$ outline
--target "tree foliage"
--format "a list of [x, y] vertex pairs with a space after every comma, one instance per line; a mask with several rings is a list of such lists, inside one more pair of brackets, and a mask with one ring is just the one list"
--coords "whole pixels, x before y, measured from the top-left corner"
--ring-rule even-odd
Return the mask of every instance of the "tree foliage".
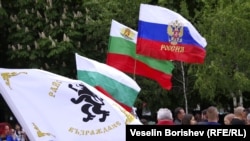
[[245, 91], [249, 91], [249, 68], [247, 64], [250, 56], [248, 55], [249, 47], [248, 48], [250, 34], [248, 31], [250, 25], [249, 14], [249, 1], [231, 1], [230, 3], [223, 1], [218, 1], [217, 3], [213, 2], [206, 2], [206, 8], [204, 11], [204, 16], [202, 17], [204, 24], [203, 30], [206, 30], [206, 38], [208, 42], [206, 62], [205, 65], [198, 68], [196, 73], [197, 77], [195, 88], [199, 89], [201, 96], [208, 98], [212, 100], [219, 95], [224, 95], [227, 97], [231, 97], [231, 93], [237, 93], [238, 90]]
[[[93, 0], [89, 1], [75, 0], [26, 0], [18, 1], [11, 0], [7, 1], [0, 1], [0, 16], [1, 20], [0, 27], [0, 35], [2, 40], [0, 44], [0, 63], [1, 67], [12, 68], [37, 68], [42, 69], [72, 78], [76, 78], [76, 70], [74, 52], [90, 58], [105, 63], [108, 46], [109, 36], [111, 21], [113, 19], [136, 30], [138, 21], [140, 4], [145, 3], [162, 6], [177, 12], [190, 21], [206, 39], [208, 43], [206, 48], [207, 54], [205, 63], [201, 65], [191, 64], [184, 64], [185, 76], [189, 105], [193, 109], [198, 103], [219, 104], [230, 103], [231, 93], [236, 93], [240, 90], [244, 92], [248, 92], [250, 69], [248, 63], [250, 59], [249, 51], [250, 23], [250, 3], [246, 0], [212, 0], [208, 1], [202, 0], [195, 0], [191, 1], [185, 0], [127, 0], [122, 2], [111, 0]], [[147, 102], [152, 111], [156, 111], [160, 107], [169, 107], [172, 109], [178, 106], [184, 106], [182, 73], [181, 71], [180, 62], [174, 62], [175, 66], [173, 73], [173, 89], [170, 91], [163, 90], [155, 81], [142, 77], [129, 75], [138, 82], [142, 89], [139, 95], [135, 106], [140, 107], [143, 102]]]

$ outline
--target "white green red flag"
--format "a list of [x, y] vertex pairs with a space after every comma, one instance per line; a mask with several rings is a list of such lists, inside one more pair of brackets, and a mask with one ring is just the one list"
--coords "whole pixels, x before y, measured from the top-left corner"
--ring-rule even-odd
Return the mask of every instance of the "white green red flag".
[[134, 30], [114, 20], [112, 20], [110, 32], [109, 49], [108, 51], [106, 64], [107, 64], [120, 70], [127, 73], [143, 76], [151, 79], [154, 80], [159, 83], [162, 88], [169, 90], [172, 88], [172, 70], [174, 69], [174, 65], [171, 61], [161, 60], [150, 57], [140, 55], [136, 54], [137, 34], [138, 33]]
[[132, 78], [121, 71], [115, 68], [103, 63], [81, 56], [76, 53], [75, 55], [76, 59], [77, 73], [77, 78], [89, 84], [94, 87], [99, 86], [101, 87], [110, 94], [113, 98], [122, 103], [131, 107], [133, 107], [136, 99], [141, 89], [137, 83]]

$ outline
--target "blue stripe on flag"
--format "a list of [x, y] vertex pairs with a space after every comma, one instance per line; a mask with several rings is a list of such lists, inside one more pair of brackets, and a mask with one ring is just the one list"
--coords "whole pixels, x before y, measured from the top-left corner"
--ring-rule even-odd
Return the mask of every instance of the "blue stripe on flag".
[[[164, 24], [152, 23], [141, 21], [139, 21], [138, 38], [142, 38], [146, 39], [153, 40], [161, 42], [169, 42], [169, 36], [167, 32], [167, 26], [169, 25]], [[182, 42], [179, 44], [189, 44], [199, 46], [203, 48], [199, 43], [194, 40], [190, 34], [190, 33], [187, 27], [184, 26], [183, 31], [184, 33], [182, 37]]]

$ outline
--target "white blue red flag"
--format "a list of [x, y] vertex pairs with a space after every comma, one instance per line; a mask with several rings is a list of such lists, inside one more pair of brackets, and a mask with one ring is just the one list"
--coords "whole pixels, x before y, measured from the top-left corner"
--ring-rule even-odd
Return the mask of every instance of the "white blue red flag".
[[206, 52], [205, 48], [207, 44], [206, 39], [200, 35], [200, 34], [192, 24], [182, 16], [179, 14], [166, 8], [145, 4], [141, 4], [140, 7], [139, 19], [138, 32], [138, 36], [136, 48], [136, 53], [142, 55], [164, 60], [172, 60], [181, 61], [189, 63], [204, 63], [205, 55], [206, 57]]

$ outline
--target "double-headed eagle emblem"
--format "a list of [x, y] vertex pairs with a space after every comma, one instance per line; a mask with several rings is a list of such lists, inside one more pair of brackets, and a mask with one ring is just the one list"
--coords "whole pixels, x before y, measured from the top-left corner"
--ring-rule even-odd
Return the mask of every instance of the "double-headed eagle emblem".
[[173, 45], [175, 45], [179, 43], [180, 42], [182, 42], [183, 30], [183, 25], [176, 20], [176, 21], [171, 22], [168, 26], [167, 28], [167, 32], [169, 36], [169, 42]]

